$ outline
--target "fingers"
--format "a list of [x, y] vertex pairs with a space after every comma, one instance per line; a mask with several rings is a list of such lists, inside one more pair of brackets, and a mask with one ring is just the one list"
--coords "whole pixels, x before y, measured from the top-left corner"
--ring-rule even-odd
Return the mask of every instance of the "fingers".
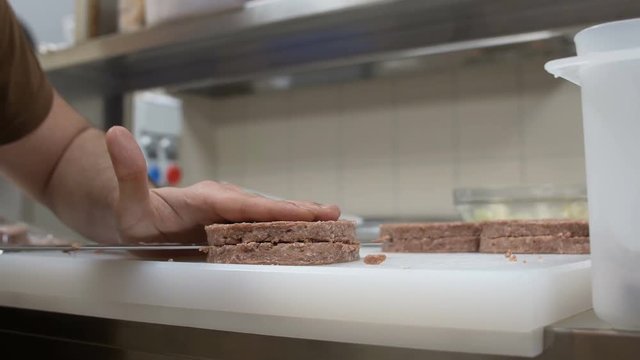
[[121, 226], [125, 228], [147, 215], [149, 210], [149, 197], [146, 162], [142, 153], [131, 133], [123, 127], [116, 126], [111, 128], [106, 134], [106, 144], [118, 183], [119, 194], [117, 205], [118, 216], [121, 222]]
[[276, 221], [280, 220], [297, 221], [321, 221], [335, 220], [339, 217], [340, 211], [336, 205], [322, 205], [315, 203], [303, 201], [294, 201], [274, 200], [252, 194], [247, 193], [234, 186], [223, 185], [212, 182], [206, 182], [194, 185], [192, 190], [201, 201], [201, 205], [193, 208], [199, 208], [202, 212], [207, 214], [203, 222], [215, 222], [216, 218], [231, 222], [254, 221]]
[[280, 220], [303, 221], [311, 221], [315, 220], [315, 213], [308, 208], [299, 206], [291, 202], [268, 199], [260, 196], [253, 196], [238, 192], [229, 197], [229, 201], [224, 200], [214, 204], [217, 213], [227, 220], [232, 222], [247, 221], [273, 221]]
[[295, 205], [306, 209], [314, 213], [315, 217], [314, 220], [325, 221], [335, 220], [339, 218], [340, 214], [340, 210], [338, 206], [334, 205], [325, 205], [313, 202], [305, 201], [288, 201]]

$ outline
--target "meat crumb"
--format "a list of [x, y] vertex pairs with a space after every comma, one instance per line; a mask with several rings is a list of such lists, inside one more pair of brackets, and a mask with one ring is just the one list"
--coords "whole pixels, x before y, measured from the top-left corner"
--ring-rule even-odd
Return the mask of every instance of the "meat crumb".
[[512, 254], [508, 257], [508, 260], [511, 262], [517, 262], [517, 258], [516, 255]]
[[506, 250], [508, 251], [504, 254], [505, 258], [510, 258], [512, 256], [512, 252], [509, 248], [509, 250]]
[[175, 260], [171, 258], [166, 261], [170, 262], [173, 262]]
[[386, 255], [384, 254], [369, 254], [371, 255], [366, 255], [364, 259], [364, 263], [370, 265], [378, 265], [385, 261], [386, 259]]
[[82, 245], [79, 243], [75, 242], [71, 244], [69, 248], [62, 250], [63, 254], [64, 253], [70, 254], [77, 251], [81, 249]]

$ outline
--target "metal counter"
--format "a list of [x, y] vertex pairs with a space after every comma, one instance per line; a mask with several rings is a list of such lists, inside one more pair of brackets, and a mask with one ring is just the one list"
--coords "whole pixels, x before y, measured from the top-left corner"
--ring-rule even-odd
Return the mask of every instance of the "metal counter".
[[[519, 359], [523, 358], [408, 349], [267, 336], [142, 323], [0, 307], [0, 349], [5, 359], [32, 358], [36, 356], [71, 359], [223, 359], [227, 360], [272, 359], [365, 359], [369, 360], [396, 359], [410, 360], [415, 359], [465, 360], [478, 359]], [[591, 310], [545, 328], [545, 352], [534, 359], [543, 360], [637, 359], [640, 352], [640, 332], [618, 331], [597, 319]]]

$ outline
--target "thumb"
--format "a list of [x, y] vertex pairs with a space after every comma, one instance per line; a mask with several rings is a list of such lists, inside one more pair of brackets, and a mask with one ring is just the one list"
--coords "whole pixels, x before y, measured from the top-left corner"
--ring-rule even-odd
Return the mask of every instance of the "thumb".
[[149, 205], [149, 194], [146, 163], [143, 154], [131, 133], [123, 127], [116, 126], [109, 129], [106, 135], [106, 143], [108, 151], [118, 183], [119, 193], [117, 205], [117, 211], [120, 222], [120, 226], [126, 228], [134, 224], [123, 224], [122, 221], [138, 221], [146, 215]]

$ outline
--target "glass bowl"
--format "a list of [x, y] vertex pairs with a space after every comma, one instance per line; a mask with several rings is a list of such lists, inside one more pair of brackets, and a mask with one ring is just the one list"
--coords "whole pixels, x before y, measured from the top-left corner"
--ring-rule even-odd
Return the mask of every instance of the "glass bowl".
[[464, 221], [508, 220], [515, 219], [565, 219], [588, 220], [588, 213], [586, 187], [582, 185], [565, 186], [551, 185], [496, 188], [460, 188], [454, 190], [454, 205]]

